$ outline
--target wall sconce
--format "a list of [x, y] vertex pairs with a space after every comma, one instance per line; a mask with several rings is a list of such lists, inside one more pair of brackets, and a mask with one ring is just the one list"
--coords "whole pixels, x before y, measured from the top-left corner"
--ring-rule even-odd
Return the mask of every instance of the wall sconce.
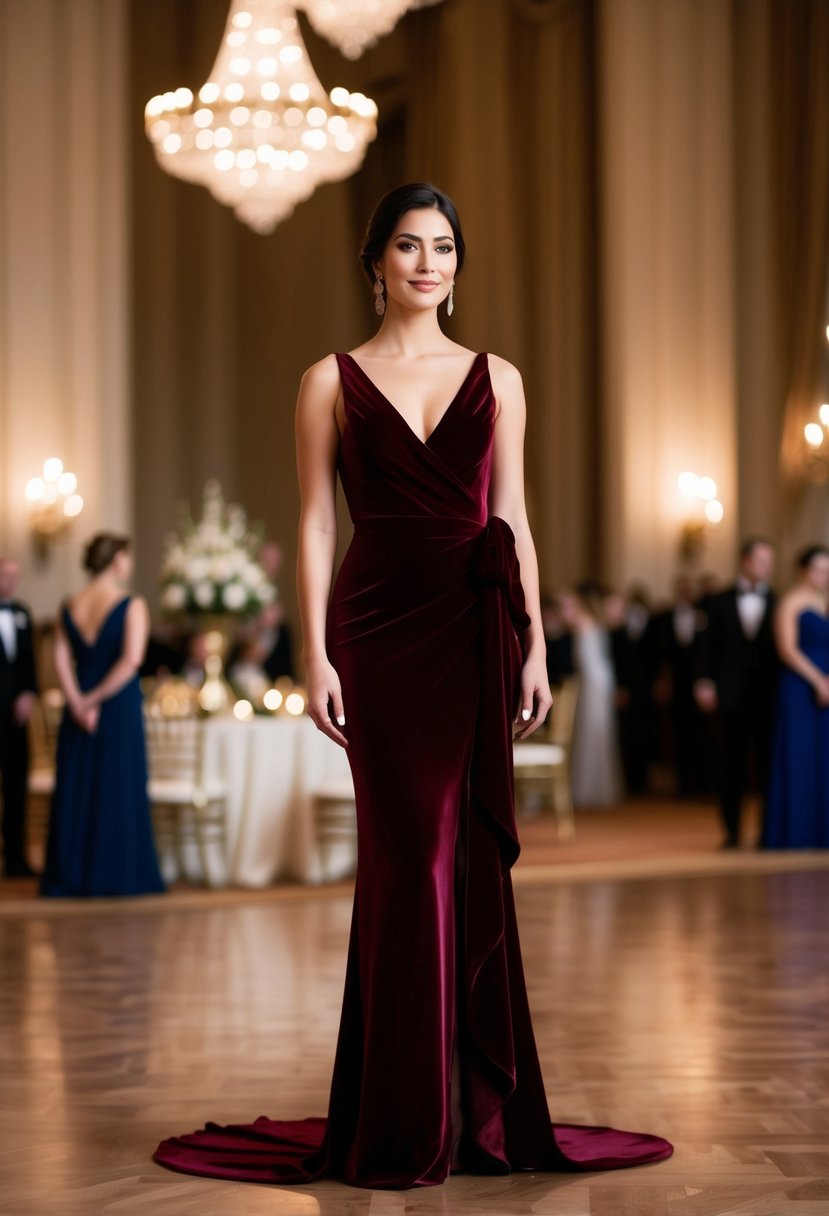
[[807, 479], [816, 483], [825, 483], [829, 478], [829, 454], [825, 443], [827, 431], [829, 431], [829, 403], [825, 403], [820, 406], [818, 413], [819, 421], [808, 422], [804, 427], [804, 438], [806, 446], [805, 455], [805, 471]]
[[75, 474], [64, 469], [63, 462], [58, 457], [51, 457], [44, 462], [42, 477], [32, 477], [27, 483], [25, 493], [29, 505], [28, 517], [36, 554], [41, 561], [47, 556], [50, 544], [67, 532], [83, 509], [84, 500], [77, 492], [77, 479]]
[[683, 472], [678, 479], [678, 489], [683, 502], [683, 513], [684, 517], [680, 532], [679, 551], [682, 561], [689, 563], [699, 557], [704, 547], [707, 533], [711, 527], [716, 527], [724, 519], [724, 508], [717, 496], [717, 484], [710, 476], [700, 476], [691, 472]]

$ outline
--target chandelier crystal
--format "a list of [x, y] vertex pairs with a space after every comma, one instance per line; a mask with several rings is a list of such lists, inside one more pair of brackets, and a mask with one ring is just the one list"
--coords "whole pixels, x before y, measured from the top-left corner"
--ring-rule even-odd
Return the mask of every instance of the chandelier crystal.
[[173, 175], [205, 186], [219, 202], [232, 207], [237, 216], [257, 233], [269, 233], [323, 182], [341, 180], [357, 170], [376, 131], [377, 106], [363, 94], [336, 87], [326, 94], [308, 57], [293, 5], [286, 0], [232, 0], [222, 42], [209, 77], [196, 96], [185, 87], [151, 98], [145, 109], [145, 128], [160, 166]]
[[348, 59], [356, 59], [370, 46], [393, 29], [400, 17], [408, 10], [440, 2], [440, 0], [297, 0], [298, 5], [303, 7], [315, 31], [339, 48]]

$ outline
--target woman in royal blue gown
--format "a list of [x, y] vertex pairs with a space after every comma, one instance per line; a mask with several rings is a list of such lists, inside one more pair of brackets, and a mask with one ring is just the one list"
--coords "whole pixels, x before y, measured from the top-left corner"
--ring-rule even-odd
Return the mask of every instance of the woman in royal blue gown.
[[91, 576], [85, 588], [62, 605], [56, 627], [55, 667], [66, 704], [58, 739], [55, 782], [41, 894], [49, 896], [120, 896], [164, 891], [153, 839], [147, 791], [147, 763], [138, 671], [146, 648], [150, 617], [145, 599], [125, 593], [133, 566], [127, 538], [99, 533], [87, 547], [83, 563]]
[[769, 793], [762, 842], [765, 847], [811, 849], [829, 847], [829, 613], [829, 548], [814, 545], [803, 552], [798, 560], [799, 580], [781, 601], [775, 618], [775, 634], [783, 668], [779, 691]]

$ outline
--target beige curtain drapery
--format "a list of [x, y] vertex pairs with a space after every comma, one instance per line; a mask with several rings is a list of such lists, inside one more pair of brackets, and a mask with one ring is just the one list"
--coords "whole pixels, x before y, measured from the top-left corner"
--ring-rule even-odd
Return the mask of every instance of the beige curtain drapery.
[[451, 194], [459, 206], [470, 253], [458, 285], [451, 334], [469, 346], [489, 349], [515, 362], [523, 374], [528, 402], [526, 457], [529, 509], [544, 584], [551, 585], [595, 572], [598, 549], [597, 485], [600, 465], [596, 442], [597, 380], [595, 157], [592, 4], [563, 0], [456, 0], [414, 16], [408, 33], [409, 110], [407, 164], [410, 179], [429, 178]]
[[825, 338], [827, 288], [829, 284], [829, 4], [824, 0], [775, 0], [771, 9], [771, 80], [774, 99], [772, 110], [773, 190], [778, 290], [777, 328], [784, 374], [781, 461], [783, 480], [783, 526], [789, 525], [801, 499], [805, 423], [814, 420], [818, 404]]

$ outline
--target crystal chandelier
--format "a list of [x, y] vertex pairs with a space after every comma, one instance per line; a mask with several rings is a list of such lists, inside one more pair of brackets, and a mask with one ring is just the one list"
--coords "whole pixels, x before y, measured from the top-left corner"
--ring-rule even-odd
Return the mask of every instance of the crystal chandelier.
[[369, 142], [376, 136], [377, 106], [363, 94], [336, 87], [326, 94], [308, 58], [293, 5], [286, 0], [232, 0], [222, 43], [208, 79], [195, 98], [189, 89], [181, 88], [150, 99], [145, 110], [145, 126], [160, 166], [173, 175], [205, 186], [219, 202], [231, 206], [239, 218], [257, 232], [268, 233], [323, 182], [341, 180], [359, 168]]
[[440, 0], [297, 0], [298, 4], [304, 8], [315, 31], [337, 46], [348, 59], [357, 59], [364, 50], [393, 29], [400, 17], [408, 10], [440, 2]]

